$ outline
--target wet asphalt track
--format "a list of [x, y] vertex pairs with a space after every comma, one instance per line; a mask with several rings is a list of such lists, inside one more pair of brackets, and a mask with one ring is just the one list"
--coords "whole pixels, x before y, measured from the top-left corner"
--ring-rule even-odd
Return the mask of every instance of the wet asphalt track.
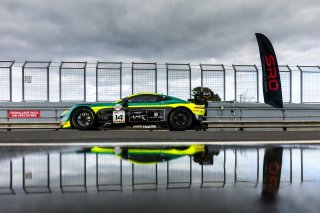
[[297, 141], [298, 144], [299, 141], [318, 140], [320, 141], [320, 131], [246, 131], [242, 132], [230, 131], [186, 131], [182, 132], [166, 131], [147, 131], [149, 130], [135, 131], [131, 130], [127, 131], [120, 130], [114, 131], [88, 131], [66, 130], [59, 131], [49, 130], [26, 130], [22, 131], [0, 131], [0, 143], [72, 143], [83, 142], [87, 143], [92, 142], [104, 142], [108, 143], [125, 142], [200, 142], [212, 142], [255, 141], [259, 142], [260, 141]]

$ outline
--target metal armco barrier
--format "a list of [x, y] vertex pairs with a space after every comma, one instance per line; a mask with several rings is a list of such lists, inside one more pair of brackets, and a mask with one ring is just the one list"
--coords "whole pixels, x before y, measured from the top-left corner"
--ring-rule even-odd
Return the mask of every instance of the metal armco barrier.
[[[282, 121], [263, 121], [241, 120], [234, 120], [228, 121], [224, 120], [216, 121], [211, 120], [203, 122], [208, 124], [208, 128], [239, 128], [241, 131], [245, 128], [282, 128], [285, 130], [288, 128], [320, 128], [320, 121], [311, 121], [307, 120], [297, 121], [292, 120]], [[60, 122], [41, 122], [37, 123], [33, 122], [0, 122], [0, 129], [56, 129], [60, 129]]]
[[53, 129], [58, 130], [60, 127], [60, 123], [58, 122], [43, 122], [39, 123], [31, 122], [22, 122], [24, 123], [18, 122], [3, 122], [1, 123], [0, 124], [0, 129], [5, 129], [9, 130], [14, 129]]
[[[257, 128], [261, 129], [266, 128], [318, 128], [320, 124], [320, 109], [319, 105], [313, 104], [285, 104], [285, 110], [276, 110], [264, 104], [250, 103], [251, 104], [228, 102], [209, 102], [207, 121], [209, 128], [241, 128]], [[60, 115], [65, 110], [73, 106], [76, 103], [29, 103], [26, 102], [22, 103], [4, 103], [0, 105], [0, 128], [5, 129], [26, 128], [40, 128], [55, 129], [59, 128]], [[25, 111], [35, 111], [39, 112], [39, 116], [35, 118], [13, 118], [9, 116], [11, 111]]]
[[235, 120], [233, 121], [204, 121], [204, 123], [207, 123], [209, 128], [305, 128], [320, 127], [320, 121], [296, 121], [292, 120], [282, 121], [261, 121], [241, 120]]

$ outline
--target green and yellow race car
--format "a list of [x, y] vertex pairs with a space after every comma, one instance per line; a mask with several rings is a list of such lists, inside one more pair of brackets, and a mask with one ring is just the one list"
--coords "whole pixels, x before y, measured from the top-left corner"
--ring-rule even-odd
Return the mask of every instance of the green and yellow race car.
[[139, 93], [131, 95], [112, 103], [88, 103], [78, 104], [63, 112], [60, 117], [61, 121], [61, 128], [72, 128], [82, 130], [90, 130], [102, 128], [149, 128], [151, 129], [164, 128], [172, 130], [181, 131], [191, 129], [199, 130], [203, 128], [202, 121], [205, 114], [205, 106], [203, 102], [199, 101], [194, 103], [177, 98], [165, 95], [152, 93]]

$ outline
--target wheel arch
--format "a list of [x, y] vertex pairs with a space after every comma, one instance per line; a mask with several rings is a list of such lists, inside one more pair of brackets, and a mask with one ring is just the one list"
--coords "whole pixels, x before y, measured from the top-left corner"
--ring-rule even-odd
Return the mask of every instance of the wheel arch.
[[171, 109], [169, 113], [168, 114], [168, 118], [167, 118], [168, 120], [171, 114], [172, 114], [174, 110], [181, 108], [188, 110], [192, 115], [193, 120], [194, 122], [195, 116], [194, 114], [188, 107], [184, 106], [178, 106], [176, 107]]

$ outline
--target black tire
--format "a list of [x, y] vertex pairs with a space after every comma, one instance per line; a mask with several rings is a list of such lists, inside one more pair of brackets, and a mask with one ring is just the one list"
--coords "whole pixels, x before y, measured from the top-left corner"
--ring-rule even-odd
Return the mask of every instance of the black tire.
[[94, 112], [88, 108], [76, 108], [72, 114], [71, 118], [71, 122], [72, 126], [79, 130], [90, 130], [97, 129], [96, 120], [96, 118]]
[[188, 109], [184, 108], [177, 108], [173, 110], [173, 111], [169, 116], [169, 124], [170, 130], [177, 131], [183, 131], [188, 129], [192, 126], [193, 122], [193, 116], [191, 112]]

